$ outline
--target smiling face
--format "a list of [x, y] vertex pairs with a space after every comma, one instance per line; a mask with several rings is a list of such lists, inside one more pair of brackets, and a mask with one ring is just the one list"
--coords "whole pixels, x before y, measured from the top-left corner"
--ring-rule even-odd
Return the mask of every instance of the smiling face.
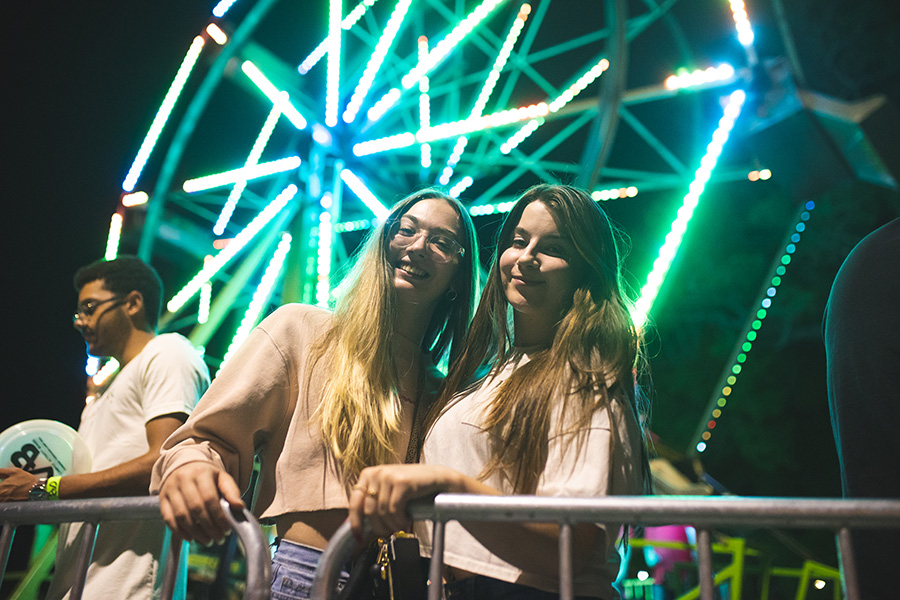
[[541, 324], [545, 327], [554, 326], [571, 304], [577, 281], [576, 270], [573, 264], [577, 254], [571, 242], [561, 234], [549, 208], [543, 202], [533, 201], [527, 205], [513, 231], [510, 245], [502, 251], [498, 261], [501, 281], [506, 298], [512, 307], [516, 318], [516, 337], [520, 337], [521, 320]]
[[[441, 262], [447, 258], [435, 252], [434, 247], [429, 248], [429, 240], [440, 241], [436, 236], [456, 242], [460, 239], [461, 232], [460, 219], [453, 207], [442, 199], [430, 198], [416, 202], [399, 218], [399, 228], [407, 238], [391, 236], [387, 254], [393, 273], [393, 281], [399, 300], [405, 304], [431, 308], [450, 288], [459, 266], [459, 256], [453, 256], [446, 262]], [[415, 236], [410, 243], [409, 236]]]

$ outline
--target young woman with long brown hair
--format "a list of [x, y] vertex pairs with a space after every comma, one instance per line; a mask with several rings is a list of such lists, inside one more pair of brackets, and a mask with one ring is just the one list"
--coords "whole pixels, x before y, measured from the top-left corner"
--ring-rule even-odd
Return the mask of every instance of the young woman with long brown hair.
[[203, 543], [222, 538], [229, 529], [218, 498], [239, 507], [253, 468], [254, 454], [261, 458], [255, 513], [275, 520], [280, 543], [274, 558], [273, 598], [306, 598], [320, 551], [347, 514], [348, 492], [365, 466], [402, 461], [418, 452], [418, 427], [438, 386], [434, 368], [443, 355], [455, 362], [470, 318], [476, 286], [477, 245], [470, 217], [457, 201], [433, 190], [423, 190], [399, 202], [366, 242], [352, 271], [349, 286], [333, 313], [309, 305], [284, 305], [264, 320], [224, 367], [187, 422], [169, 438], [155, 467], [151, 490], [159, 491], [162, 516], [182, 537]]
[[[404, 508], [409, 500], [442, 492], [592, 497], [613, 494], [641, 494], [650, 480], [641, 423], [643, 416], [635, 383], [641, 348], [622, 289], [620, 257], [613, 228], [607, 217], [586, 192], [566, 185], [538, 185], [524, 192], [500, 229], [494, 262], [460, 360], [450, 370], [442, 394], [430, 413], [421, 464], [374, 467], [363, 470], [351, 496], [351, 525], [361, 534], [365, 518], [379, 535], [408, 526]], [[463, 524], [449, 522], [445, 539], [448, 598], [555, 598], [558, 594], [558, 529], [556, 525], [491, 523]], [[584, 523], [574, 527], [575, 591], [577, 596], [611, 598], [618, 560], [615, 544], [619, 526]], [[417, 522], [416, 531], [429, 552], [430, 528]]]

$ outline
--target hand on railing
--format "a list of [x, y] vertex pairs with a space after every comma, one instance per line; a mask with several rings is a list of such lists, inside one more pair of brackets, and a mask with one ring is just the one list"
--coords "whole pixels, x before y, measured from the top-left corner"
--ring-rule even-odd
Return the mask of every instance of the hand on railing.
[[219, 499], [223, 499], [234, 509], [245, 509], [239, 488], [231, 476], [204, 462], [195, 462], [186, 464], [178, 468], [167, 477], [160, 489], [159, 497], [161, 513], [168, 526], [184, 539], [206, 544], [216, 541], [221, 542], [231, 530], [231, 524]]

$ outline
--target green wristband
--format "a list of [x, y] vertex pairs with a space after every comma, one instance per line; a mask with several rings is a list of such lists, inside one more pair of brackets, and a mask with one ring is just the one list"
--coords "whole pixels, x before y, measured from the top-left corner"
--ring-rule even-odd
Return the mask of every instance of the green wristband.
[[47, 498], [50, 500], [59, 500], [59, 483], [61, 478], [62, 477], [58, 476], [47, 478], [45, 486], [47, 493]]

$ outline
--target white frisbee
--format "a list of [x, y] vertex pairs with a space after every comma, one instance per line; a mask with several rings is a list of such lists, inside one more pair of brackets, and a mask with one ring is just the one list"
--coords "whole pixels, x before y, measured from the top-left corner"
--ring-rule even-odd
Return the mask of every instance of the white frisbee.
[[58, 421], [42, 419], [35, 419], [22, 422], [12, 426], [0, 433], [0, 466], [19, 468], [43, 477], [50, 477], [70, 474], [90, 472], [91, 466], [91, 457], [88, 447], [76, 430]]

